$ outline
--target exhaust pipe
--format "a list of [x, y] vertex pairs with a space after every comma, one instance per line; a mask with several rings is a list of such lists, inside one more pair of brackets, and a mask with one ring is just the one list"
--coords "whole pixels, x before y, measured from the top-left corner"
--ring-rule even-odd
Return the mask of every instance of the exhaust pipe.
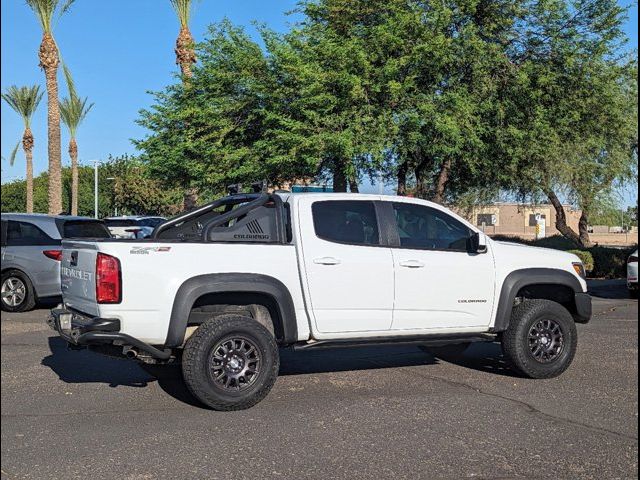
[[127, 358], [134, 359], [138, 357], [138, 352], [134, 348], [128, 347], [124, 352], [124, 353]]

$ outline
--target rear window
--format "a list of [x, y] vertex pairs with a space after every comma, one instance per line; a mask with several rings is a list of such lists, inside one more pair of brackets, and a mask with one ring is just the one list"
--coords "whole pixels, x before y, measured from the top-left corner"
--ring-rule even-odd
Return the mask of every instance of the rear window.
[[128, 227], [139, 226], [140, 222], [136, 220], [130, 219], [107, 219], [103, 222], [109, 227]]
[[96, 221], [65, 221], [62, 227], [62, 238], [111, 238], [111, 234], [107, 228], [102, 222]]
[[140, 226], [151, 227], [155, 228], [156, 227], [162, 223], [164, 223], [165, 219], [161, 218], [148, 218], [146, 219], [140, 219], [138, 223]]
[[372, 201], [352, 201], [321, 201], [313, 203], [312, 208], [313, 218], [316, 235], [321, 238], [333, 242], [357, 245], [379, 245], [378, 225], [374, 205]]

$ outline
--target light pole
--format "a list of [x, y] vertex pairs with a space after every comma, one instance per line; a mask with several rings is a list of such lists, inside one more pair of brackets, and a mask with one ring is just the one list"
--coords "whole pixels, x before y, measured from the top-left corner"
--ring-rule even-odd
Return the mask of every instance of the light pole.
[[94, 218], [98, 219], [98, 199], [99, 181], [98, 172], [99, 160], [92, 160], [94, 167]]

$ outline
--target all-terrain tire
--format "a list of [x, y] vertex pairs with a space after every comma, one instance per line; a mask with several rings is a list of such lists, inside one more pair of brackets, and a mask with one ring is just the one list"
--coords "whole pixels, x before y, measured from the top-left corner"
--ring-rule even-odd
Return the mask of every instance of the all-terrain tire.
[[577, 348], [577, 332], [575, 323], [570, 313], [561, 305], [552, 301], [541, 299], [524, 301], [513, 309], [512, 316], [508, 327], [502, 336], [502, 345], [504, 354], [515, 370], [527, 377], [537, 379], [552, 378], [561, 374], [572, 364]]
[[[195, 397], [212, 409], [226, 411], [247, 409], [261, 401], [269, 392], [276, 381], [279, 369], [279, 350], [273, 335], [262, 325], [252, 318], [235, 315], [222, 315], [208, 320], [201, 324], [185, 345], [182, 360], [183, 377], [188, 388]], [[236, 377], [244, 373], [244, 377]], [[256, 369], [254, 374], [249, 372]]]
[[[36, 304], [36, 297], [33, 285], [28, 276], [19, 270], [11, 269], [2, 274], [1, 279], [2, 293], [3, 297], [0, 301], [2, 310], [10, 312], [22, 312], [30, 310], [34, 308]], [[19, 288], [19, 296], [4, 297], [9, 291], [11, 284]], [[19, 303], [12, 305], [9, 298], [20, 299]]]

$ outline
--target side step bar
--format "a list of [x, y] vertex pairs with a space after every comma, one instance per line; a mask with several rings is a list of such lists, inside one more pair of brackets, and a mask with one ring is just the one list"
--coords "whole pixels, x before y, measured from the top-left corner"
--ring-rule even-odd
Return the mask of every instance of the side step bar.
[[471, 342], [492, 342], [496, 340], [496, 335], [486, 334], [459, 334], [455, 335], [406, 336], [396, 336], [352, 339], [330, 340], [322, 340], [292, 344], [293, 351], [301, 351], [321, 349], [344, 348], [392, 345], [410, 345], [441, 346]]

